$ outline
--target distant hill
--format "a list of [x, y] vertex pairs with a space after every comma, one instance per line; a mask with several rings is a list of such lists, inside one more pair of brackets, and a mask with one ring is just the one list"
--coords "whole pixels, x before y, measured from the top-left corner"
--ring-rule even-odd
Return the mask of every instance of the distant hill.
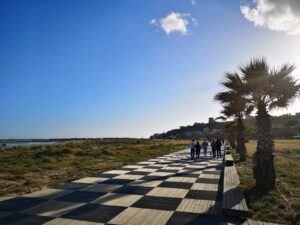
[[164, 133], [157, 133], [150, 136], [150, 139], [183, 139], [192, 138], [207, 137], [211, 137], [222, 136], [222, 132], [224, 125], [228, 122], [218, 122], [213, 119], [214, 118], [209, 118], [209, 122], [207, 123], [194, 123], [193, 125], [185, 126], [180, 126], [180, 128], [171, 130]]
[[[223, 137], [223, 129], [227, 122], [220, 122], [216, 121], [212, 118], [209, 118], [209, 123], [197, 123], [197, 122], [192, 125], [186, 126], [180, 126], [180, 128], [171, 130], [163, 133], [157, 133], [150, 136], [150, 139], [182, 139], [199, 138], [203, 138]], [[295, 115], [289, 114], [285, 114], [280, 116], [276, 116], [272, 117], [272, 134], [274, 138], [300, 138], [300, 113], [296, 113]], [[255, 116], [249, 116], [244, 119], [245, 129], [245, 134], [247, 138], [256, 138]]]

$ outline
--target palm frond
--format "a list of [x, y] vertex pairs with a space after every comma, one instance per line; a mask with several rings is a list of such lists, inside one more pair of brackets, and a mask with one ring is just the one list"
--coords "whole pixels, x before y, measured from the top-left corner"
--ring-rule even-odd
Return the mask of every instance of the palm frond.
[[219, 102], [222, 104], [223, 108], [224, 109], [220, 112], [227, 118], [234, 117], [236, 117], [241, 114], [244, 114], [244, 111], [248, 103], [248, 99], [246, 98], [245, 85], [243, 81], [238, 73], [232, 73], [226, 72], [225, 75], [225, 80], [221, 83], [226, 89], [226, 91], [221, 92], [217, 94], [214, 96], [214, 100]]
[[267, 59], [263, 57], [261, 58], [252, 58], [248, 64], [238, 66], [243, 78], [248, 81], [251, 80], [255, 80], [260, 79], [260, 78], [262, 75], [267, 76], [270, 70], [268, 64], [266, 60]]
[[243, 81], [244, 81], [245, 85], [245, 89], [247, 93], [251, 93], [252, 91], [252, 95], [257, 99], [261, 99], [261, 96], [265, 95], [268, 87], [268, 81], [270, 70], [270, 69], [267, 62], [265, 58], [253, 58], [255, 59], [251, 59], [249, 64], [241, 65], [239, 68], [241, 75]]
[[254, 110], [254, 106], [252, 105], [248, 105], [245, 111], [246, 116], [247, 115], [250, 115], [253, 111]]
[[273, 70], [269, 78], [269, 94], [268, 98], [269, 102], [269, 107], [270, 109], [282, 107], [286, 107], [296, 98], [299, 93], [300, 89], [300, 85], [298, 83], [297, 85], [297, 80], [293, 78], [291, 74], [295, 69], [294, 65], [285, 64], [277, 71], [278, 70]]
[[220, 103], [224, 103], [232, 101], [236, 98], [238, 97], [237, 93], [230, 91], [223, 91], [225, 92], [221, 92], [215, 95], [214, 98], [215, 101], [219, 101]]
[[224, 80], [221, 84], [225, 87], [234, 92], [239, 92], [243, 91], [243, 82], [240, 77], [237, 73], [227, 73], [229, 72], [225, 73], [225, 82]]

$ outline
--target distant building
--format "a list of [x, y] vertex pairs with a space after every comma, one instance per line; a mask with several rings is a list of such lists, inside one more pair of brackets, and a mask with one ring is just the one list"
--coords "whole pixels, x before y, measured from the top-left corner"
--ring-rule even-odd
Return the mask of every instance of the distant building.
[[211, 124], [215, 122], [213, 117], [210, 117], [209, 120], [209, 124]]
[[210, 129], [207, 127], [206, 127], [202, 130], [206, 133], [209, 133]]

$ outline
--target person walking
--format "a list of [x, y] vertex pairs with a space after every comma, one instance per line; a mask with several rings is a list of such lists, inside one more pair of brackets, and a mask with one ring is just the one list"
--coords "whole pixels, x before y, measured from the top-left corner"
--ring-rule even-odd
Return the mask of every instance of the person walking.
[[195, 149], [196, 145], [194, 139], [192, 139], [192, 141], [189, 145], [189, 147], [191, 151], [191, 159], [194, 159], [195, 153]]
[[208, 143], [206, 139], [205, 138], [202, 144], [202, 146], [204, 151], [204, 155], [206, 158], [207, 153]]
[[211, 143], [211, 147], [213, 156], [214, 159], [216, 156], [216, 143], [215, 139], [212, 139]]
[[195, 147], [196, 151], [196, 158], [199, 159], [200, 155], [201, 146], [198, 140], [197, 143]]
[[221, 158], [221, 149], [222, 143], [220, 138], [217, 138], [216, 142], [216, 146], [217, 156], [219, 158]]

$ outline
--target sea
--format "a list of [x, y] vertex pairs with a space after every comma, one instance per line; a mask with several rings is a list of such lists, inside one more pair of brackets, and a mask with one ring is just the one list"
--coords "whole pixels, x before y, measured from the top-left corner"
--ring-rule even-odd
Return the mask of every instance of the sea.
[[[1, 142], [0, 144], [0, 148], [1, 146], [7, 148], [8, 148], [20, 146], [30, 146], [41, 145], [45, 145], [57, 143], [56, 141], [41, 141], [39, 142]], [[5, 146], [2, 145], [5, 144]]]

